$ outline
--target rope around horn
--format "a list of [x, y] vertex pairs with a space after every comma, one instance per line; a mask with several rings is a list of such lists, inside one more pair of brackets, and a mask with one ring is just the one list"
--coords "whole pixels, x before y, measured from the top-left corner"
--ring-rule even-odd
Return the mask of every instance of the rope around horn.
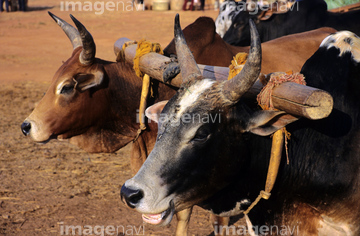
[[[124, 51], [127, 46], [137, 43], [137, 47], [134, 59], [133, 60], [133, 68], [135, 72], [138, 77], [143, 77], [143, 81], [140, 101], [139, 114], [139, 120], [140, 126], [137, 132], [137, 134], [133, 141], [134, 142], [136, 141], [142, 132], [142, 131], [146, 129], [145, 120], [145, 110], [147, 106], [147, 99], [149, 95], [150, 85], [150, 76], [141, 72], [140, 67], [140, 58], [144, 55], [148, 53], [153, 52], [163, 55], [163, 51], [159, 43], [152, 43], [144, 39], [143, 39], [138, 42], [134, 41], [130, 42], [124, 44], [122, 49], [117, 56], [117, 61], [125, 61], [125, 55]], [[152, 90], [151, 93], [152, 96]]]

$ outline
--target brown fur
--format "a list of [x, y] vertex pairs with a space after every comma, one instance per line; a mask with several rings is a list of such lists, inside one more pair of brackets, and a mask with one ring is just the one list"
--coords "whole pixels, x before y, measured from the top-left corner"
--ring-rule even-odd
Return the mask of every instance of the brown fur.
[[[316, 51], [324, 38], [330, 34], [337, 31], [334, 29], [326, 27], [314, 30], [286, 36], [263, 43], [262, 44], [262, 68], [261, 72], [267, 74], [272, 72], [283, 71], [285, 72], [291, 70], [298, 73], [307, 59]], [[240, 47], [232, 46], [223, 41], [219, 35], [215, 31], [215, 25], [213, 20], [208, 17], [200, 17], [193, 23], [188, 26], [183, 30], [186, 41], [198, 64], [214, 65], [219, 66], [229, 66], [232, 59], [239, 52], [248, 52], [250, 47]], [[176, 54], [174, 41], [171, 41], [169, 45], [163, 50], [168, 54]]]

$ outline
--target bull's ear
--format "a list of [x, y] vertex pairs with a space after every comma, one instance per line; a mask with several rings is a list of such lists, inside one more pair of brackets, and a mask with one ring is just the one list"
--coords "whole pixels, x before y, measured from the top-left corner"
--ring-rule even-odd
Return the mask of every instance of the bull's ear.
[[249, 120], [245, 129], [247, 131], [261, 136], [265, 136], [269, 135], [291, 123], [297, 120], [298, 120], [298, 118], [285, 113], [286, 112], [278, 111], [271, 111], [265, 110], [263, 111], [259, 111], [253, 114]]
[[156, 121], [154, 122], [158, 123], [160, 117], [160, 113], [161, 113], [165, 105], [167, 104], [168, 100], [164, 101], [162, 101], [155, 104], [147, 108], [145, 112], [146, 117], [150, 119], [151, 120]]
[[77, 83], [76, 86], [76, 88], [82, 92], [91, 88], [96, 87], [102, 84], [104, 78], [104, 74], [102, 71], [98, 71], [92, 74], [81, 74], [77, 75], [75, 79]]

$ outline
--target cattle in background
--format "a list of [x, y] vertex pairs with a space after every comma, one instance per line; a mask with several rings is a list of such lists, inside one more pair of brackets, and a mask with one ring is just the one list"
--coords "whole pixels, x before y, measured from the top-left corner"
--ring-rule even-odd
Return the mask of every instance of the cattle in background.
[[[335, 13], [327, 11], [327, 3], [323, 0], [304, 0], [296, 2], [293, 6], [290, 7], [286, 13], [277, 13], [281, 7], [276, 4], [267, 11], [262, 11], [263, 7], [260, 8], [260, 6], [253, 11], [242, 11], [236, 15], [231, 26], [224, 36], [223, 39], [230, 44], [240, 46], [246, 46], [250, 44], [249, 32], [250, 28], [248, 23], [250, 18], [255, 21], [260, 35], [261, 41], [264, 42], [286, 35], [302, 32], [322, 27], [331, 27], [337, 30], [348, 30], [360, 35], [360, 10], [356, 10], [343, 13]], [[265, 16], [267, 19], [262, 20]]]
[[233, 18], [242, 10], [243, 10], [241, 7], [241, 3], [238, 2], [233, 0], [226, 0], [220, 4], [219, 13], [215, 21], [216, 33], [218, 33], [220, 36], [222, 38], [230, 27], [233, 21]]
[[[286, 36], [263, 43], [262, 44], [262, 65], [261, 72], [266, 74], [278, 71], [287, 71], [292, 70], [296, 72], [300, 70], [302, 66], [305, 62], [318, 48], [323, 39], [330, 34], [337, 31], [328, 27], [315, 30]], [[227, 67], [235, 55], [239, 52], [248, 52], [250, 47], [238, 47], [227, 44], [215, 31], [215, 25], [213, 19], [206, 17], [199, 17], [196, 21], [185, 28], [184, 33], [186, 39], [189, 47], [193, 54], [197, 63], [201, 64], [223, 66]], [[165, 55], [176, 54], [174, 40], [164, 49]]]
[[[202, 78], [176, 22], [177, 51], [182, 75], [185, 80], [183, 85], [166, 105], [156, 104], [147, 110], [146, 114], [159, 122], [157, 141], [153, 150], [137, 174], [122, 186], [121, 197], [126, 204], [145, 214], [150, 220], [159, 224], [169, 223], [173, 214], [182, 209], [197, 204], [221, 216], [229, 216], [243, 213], [264, 187], [268, 168], [271, 145], [269, 134], [282, 127], [278, 122], [283, 114], [272, 111], [263, 111], [243, 100], [241, 96], [255, 81], [260, 71], [261, 50], [258, 36], [255, 29], [255, 24], [250, 21], [251, 29], [252, 47], [248, 61], [241, 73], [228, 82], [216, 82]], [[315, 121], [301, 119], [287, 126], [292, 135], [288, 145], [290, 162], [286, 165], [286, 156], [283, 154], [278, 176], [270, 199], [261, 201], [249, 214], [255, 226], [267, 229], [266, 233], [274, 235], [360, 235], [360, 147], [359, 143], [360, 131], [360, 39], [350, 32], [339, 32], [326, 38], [319, 49], [305, 64], [301, 72], [305, 75], [308, 85], [328, 91], [334, 97], [334, 109], [328, 118]]]

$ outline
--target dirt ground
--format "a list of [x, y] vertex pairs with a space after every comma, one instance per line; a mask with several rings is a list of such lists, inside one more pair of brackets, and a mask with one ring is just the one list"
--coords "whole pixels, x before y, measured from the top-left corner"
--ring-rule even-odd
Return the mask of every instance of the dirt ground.
[[[46, 144], [36, 144], [29, 138], [22, 135], [20, 128], [21, 123], [31, 112], [36, 102], [41, 99], [58, 67], [71, 55], [72, 47], [70, 42], [63, 32], [48, 15], [48, 10], [71, 23], [70, 12], [82, 22], [92, 34], [97, 46], [97, 57], [108, 60], [114, 61], [113, 44], [120, 36], [136, 40], [144, 38], [165, 46], [173, 38], [173, 22], [176, 11], [157, 12], [153, 11], [142, 12], [115, 10], [98, 14], [94, 11], [63, 11], [60, 7], [61, 1], [51, 0], [29, 0], [29, 12], [0, 13], [0, 220], [0, 235], [68, 235], [65, 226], [81, 226], [84, 236], [91, 231], [83, 231], [92, 227], [94, 235], [102, 235], [106, 226], [110, 235], [116, 235], [116, 227], [120, 235], [136, 235], [135, 230], [141, 230], [140, 235], [173, 235], [176, 223], [175, 218], [170, 226], [161, 228], [142, 223], [141, 214], [127, 208], [119, 199], [120, 188], [126, 179], [131, 177], [129, 162], [130, 145], [112, 154], [89, 154], [66, 142], [52, 141]], [[209, 235], [213, 232], [207, 211], [195, 207], [190, 224], [190, 235]], [[209, 16], [215, 19], [218, 13], [210, 8], [204, 11], [180, 12], [181, 25], [184, 27], [203, 15]]]

